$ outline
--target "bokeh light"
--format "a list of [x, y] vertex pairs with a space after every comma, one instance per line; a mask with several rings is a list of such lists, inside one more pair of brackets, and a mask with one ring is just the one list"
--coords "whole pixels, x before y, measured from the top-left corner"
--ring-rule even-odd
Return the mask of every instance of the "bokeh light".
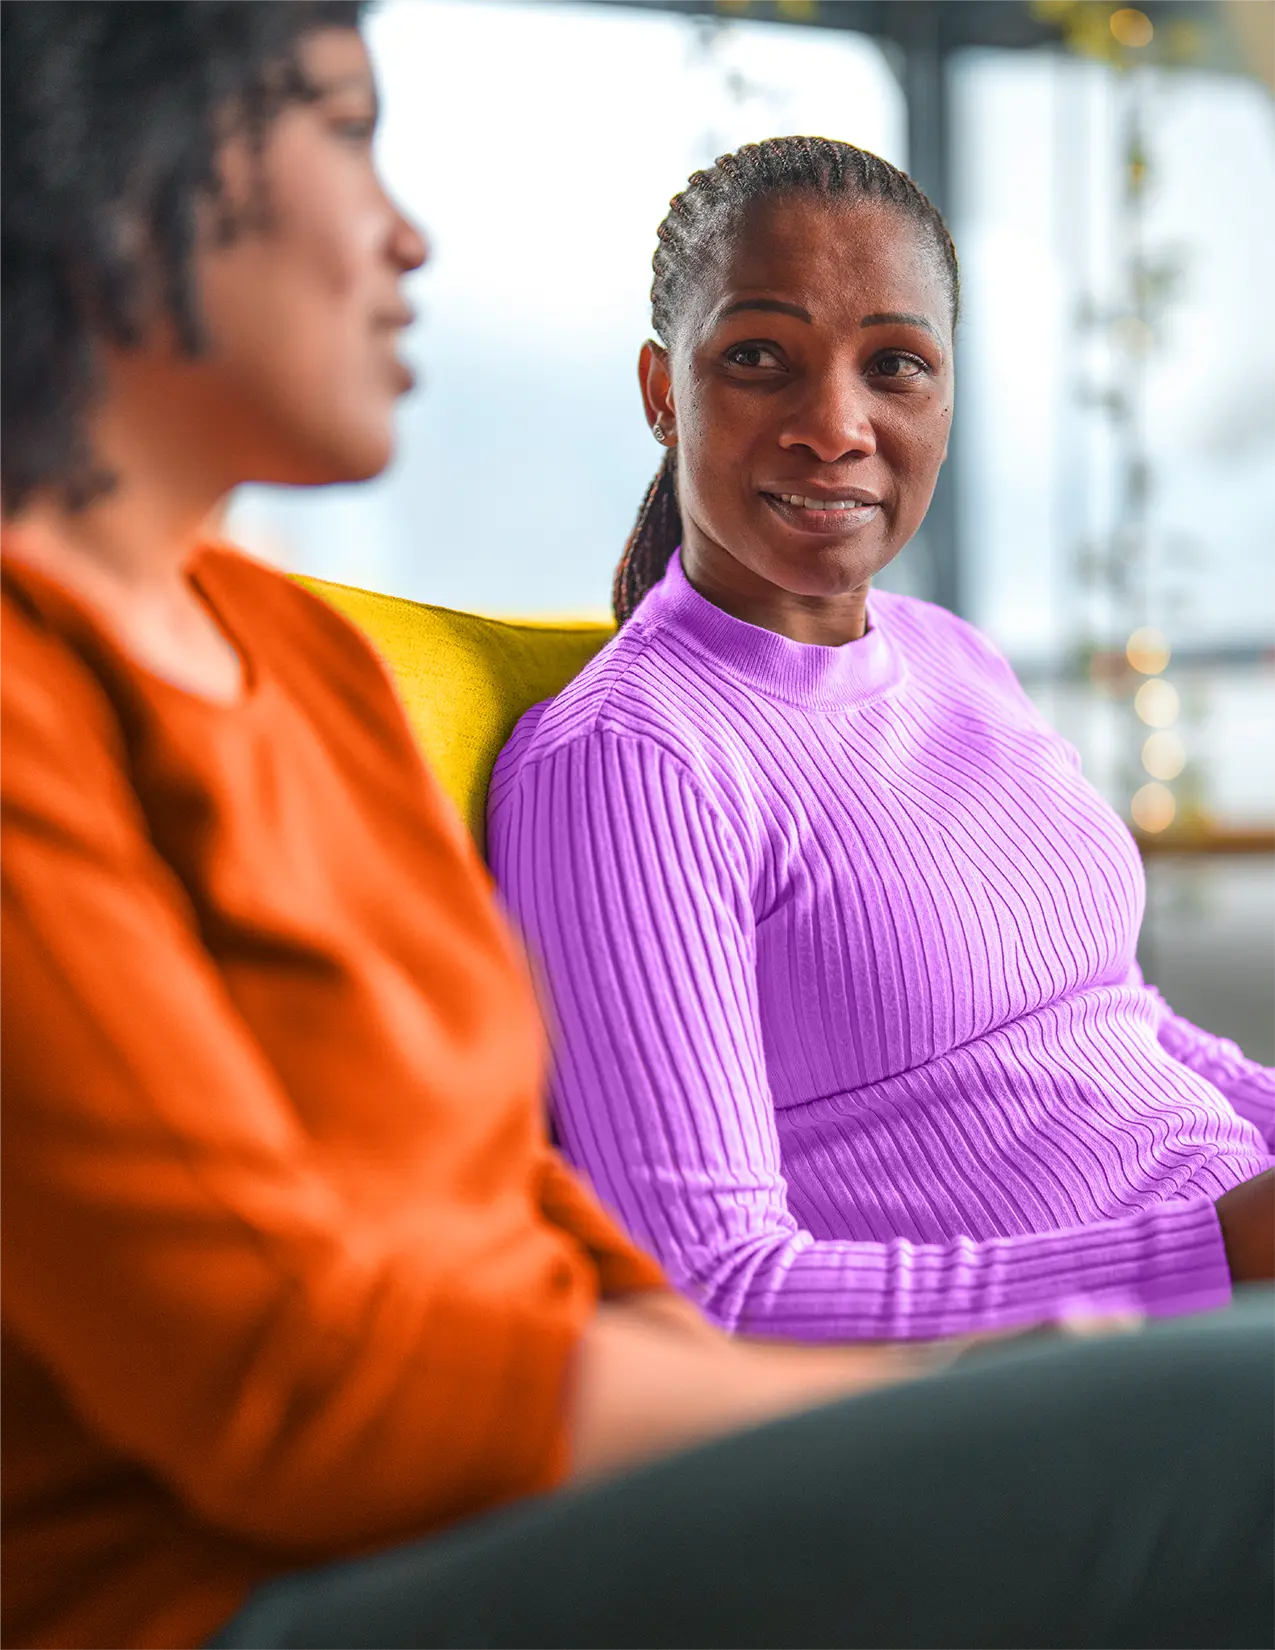
[[1113, 12], [1109, 20], [1110, 32], [1119, 43], [1127, 47], [1138, 48], [1147, 46], [1154, 37], [1154, 26], [1146, 14], [1135, 8], [1122, 8]]
[[1140, 787], [1131, 800], [1131, 814], [1134, 822], [1141, 831], [1154, 834], [1165, 830], [1172, 822], [1176, 813], [1176, 804], [1172, 793], [1163, 783], [1152, 781]]
[[1186, 749], [1178, 732], [1169, 729], [1152, 733], [1146, 740], [1142, 749], [1142, 761], [1144, 769], [1156, 780], [1169, 781], [1178, 777], [1186, 766]]
[[1179, 710], [1179, 697], [1176, 689], [1169, 683], [1160, 678], [1151, 678], [1142, 684], [1134, 698], [1135, 713], [1147, 725], [1154, 728], [1167, 728], [1176, 720]]
[[1134, 631], [1128, 639], [1126, 646], [1126, 658], [1133, 669], [1147, 676], [1159, 675], [1168, 665], [1171, 655], [1169, 644], [1163, 633], [1154, 627], [1144, 626]]

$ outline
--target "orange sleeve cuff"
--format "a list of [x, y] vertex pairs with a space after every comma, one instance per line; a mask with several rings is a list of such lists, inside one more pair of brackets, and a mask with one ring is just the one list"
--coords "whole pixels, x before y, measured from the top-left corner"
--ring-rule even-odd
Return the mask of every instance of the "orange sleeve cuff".
[[592, 1193], [551, 1147], [547, 1149], [540, 1204], [547, 1218], [571, 1235], [584, 1247], [596, 1266], [600, 1293], [603, 1298], [651, 1290], [667, 1290], [672, 1287], [659, 1263], [630, 1239]]

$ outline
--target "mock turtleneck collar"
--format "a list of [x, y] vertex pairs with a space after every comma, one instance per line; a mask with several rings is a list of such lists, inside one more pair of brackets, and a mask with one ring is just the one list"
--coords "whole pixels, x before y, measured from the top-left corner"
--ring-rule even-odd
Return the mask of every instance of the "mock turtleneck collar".
[[686, 578], [679, 549], [671, 556], [667, 572], [640, 605], [635, 618], [643, 627], [656, 625], [670, 629], [714, 660], [716, 665], [766, 697], [814, 709], [831, 710], [851, 708], [880, 694], [904, 675], [902, 660], [882, 621], [884, 604], [869, 597], [868, 632], [858, 640], [834, 646], [802, 643], [734, 617], [698, 593]]

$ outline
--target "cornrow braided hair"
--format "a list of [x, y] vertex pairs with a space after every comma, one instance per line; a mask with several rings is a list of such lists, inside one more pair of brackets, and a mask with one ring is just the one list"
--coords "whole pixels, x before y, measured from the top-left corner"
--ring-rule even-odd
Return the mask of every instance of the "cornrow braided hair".
[[[917, 225], [938, 255], [949, 289], [954, 327], [959, 303], [959, 271], [954, 245], [942, 216], [908, 175], [876, 155], [843, 142], [819, 137], [789, 136], [749, 144], [718, 158], [712, 167], [695, 172], [673, 200], [658, 232], [651, 297], [653, 332], [667, 348], [673, 343], [689, 300], [706, 269], [759, 202], [798, 193], [815, 194], [841, 202], [884, 202]], [[625, 623], [649, 590], [658, 584], [682, 538], [674, 451], [667, 452], [645, 497], [615, 574], [612, 605], [618, 625]]]

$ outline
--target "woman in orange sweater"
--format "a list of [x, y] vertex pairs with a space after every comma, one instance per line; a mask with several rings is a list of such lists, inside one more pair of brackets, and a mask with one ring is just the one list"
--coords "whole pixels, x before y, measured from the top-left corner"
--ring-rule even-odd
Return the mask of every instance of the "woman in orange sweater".
[[382, 191], [370, 159], [376, 103], [354, 4], [289, 2], [13, 5], [3, 5], [3, 383], [4, 1643], [11, 1645], [520, 1644], [1261, 1643], [1270, 1623], [1271, 1329], [1259, 1306], [1122, 1339], [1010, 1351], [924, 1381], [952, 1352], [732, 1343], [705, 1326], [558, 1161], [544, 1138], [542, 1036], [528, 980], [462, 827], [422, 765], [382, 667], [345, 622], [286, 579], [200, 537], [220, 499], [249, 479], [308, 485], [370, 477], [390, 458], [392, 405], [412, 381], [395, 348], [408, 315], [398, 288], [427, 247]]

